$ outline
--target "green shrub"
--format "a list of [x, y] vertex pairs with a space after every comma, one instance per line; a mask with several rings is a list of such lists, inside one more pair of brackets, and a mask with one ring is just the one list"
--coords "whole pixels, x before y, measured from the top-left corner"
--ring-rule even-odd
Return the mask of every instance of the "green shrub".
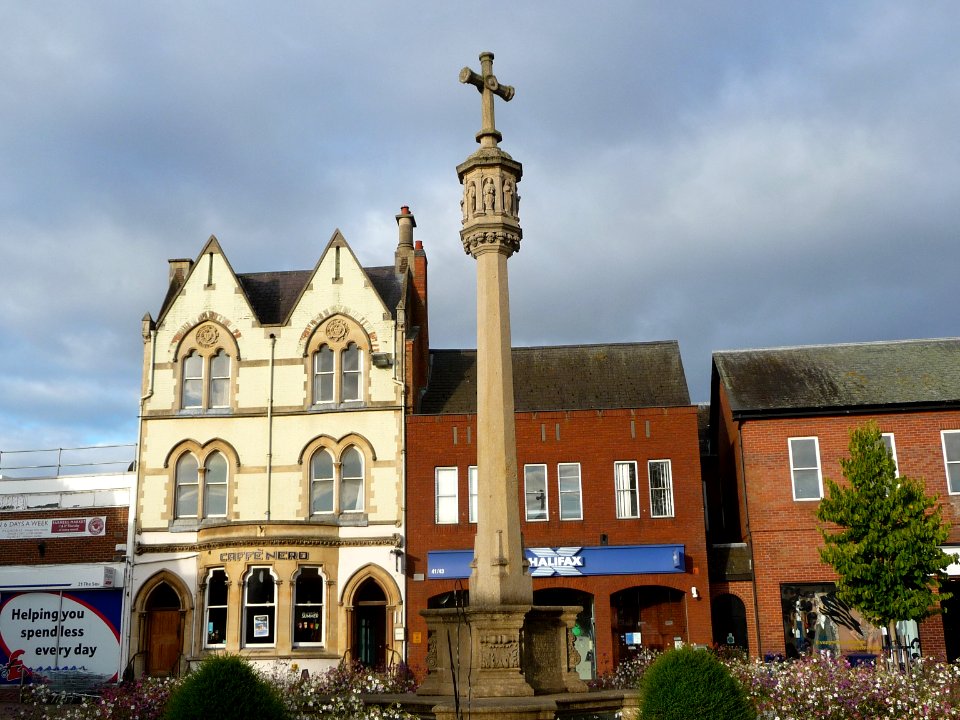
[[168, 720], [286, 720], [289, 716], [279, 692], [269, 683], [243, 658], [233, 655], [217, 655], [205, 659], [196, 670], [187, 676], [179, 687], [173, 692], [167, 705], [164, 717]]
[[642, 720], [688, 720], [693, 717], [702, 720], [755, 720], [755, 712], [744, 691], [722, 663], [708, 651], [689, 647], [666, 652], [654, 661], [641, 680], [640, 716]]

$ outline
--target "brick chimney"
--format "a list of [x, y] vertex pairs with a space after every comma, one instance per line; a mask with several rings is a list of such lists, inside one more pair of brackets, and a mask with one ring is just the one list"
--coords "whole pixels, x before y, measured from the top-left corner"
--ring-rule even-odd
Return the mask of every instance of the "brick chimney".
[[175, 284], [179, 286], [183, 283], [192, 266], [193, 262], [191, 259], [169, 259], [169, 282], [171, 285]]

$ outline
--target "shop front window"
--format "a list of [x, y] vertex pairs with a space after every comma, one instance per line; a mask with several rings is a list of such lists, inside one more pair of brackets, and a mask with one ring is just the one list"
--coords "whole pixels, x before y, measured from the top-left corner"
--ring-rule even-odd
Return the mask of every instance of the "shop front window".
[[245, 582], [244, 605], [244, 644], [248, 646], [271, 645], [275, 644], [276, 592], [275, 579], [269, 567], [252, 567]]
[[317, 567], [306, 567], [301, 569], [295, 583], [293, 643], [297, 646], [310, 646], [321, 645], [323, 641], [324, 578]]

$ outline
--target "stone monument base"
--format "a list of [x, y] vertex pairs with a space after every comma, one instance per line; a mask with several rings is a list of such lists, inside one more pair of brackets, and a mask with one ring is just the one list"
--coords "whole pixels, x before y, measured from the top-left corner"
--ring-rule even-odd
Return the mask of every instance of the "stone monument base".
[[545, 606], [512, 605], [504, 606], [426, 610], [421, 612], [427, 623], [427, 676], [417, 693], [426, 696], [451, 696], [461, 698], [516, 698], [548, 694], [585, 692], [587, 688], [574, 669], [580, 659], [574, 647], [572, 629], [581, 608], [576, 606]]

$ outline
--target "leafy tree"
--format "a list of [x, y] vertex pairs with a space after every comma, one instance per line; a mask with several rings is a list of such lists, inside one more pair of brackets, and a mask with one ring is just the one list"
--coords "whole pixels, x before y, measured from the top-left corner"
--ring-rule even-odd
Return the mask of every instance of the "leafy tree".
[[826, 479], [827, 492], [818, 509], [818, 519], [839, 527], [820, 527], [826, 544], [819, 550], [822, 559], [833, 567], [839, 577], [837, 588], [839, 597], [860, 612], [869, 622], [889, 630], [892, 623], [901, 620], [921, 620], [939, 611], [936, 601], [951, 598], [951, 593], [937, 593], [945, 569], [954, 559], [939, 549], [949, 533], [943, 521], [938, 497], [926, 495], [923, 480], [897, 476], [896, 465], [875, 423], [868, 423], [852, 430], [849, 447], [850, 457], [839, 461], [848, 486]]

